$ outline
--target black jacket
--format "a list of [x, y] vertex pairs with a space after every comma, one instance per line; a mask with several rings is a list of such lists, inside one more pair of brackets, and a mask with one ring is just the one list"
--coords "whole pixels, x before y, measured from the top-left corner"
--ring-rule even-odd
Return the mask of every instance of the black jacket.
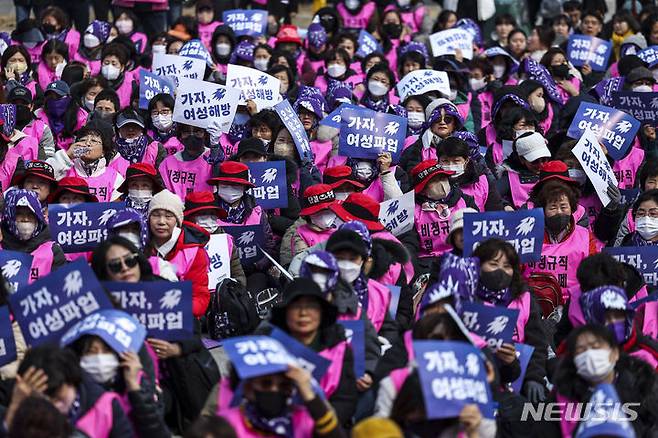
[[486, 166], [469, 161], [463, 174], [458, 177], [451, 179], [451, 183], [461, 188], [477, 183], [481, 175], [486, 175], [488, 183], [488, 191], [487, 200], [485, 204], [485, 211], [494, 211], [503, 210], [504, 206], [501, 196], [498, 191], [496, 181]]
[[[282, 237], [287, 229], [291, 226], [298, 217], [301, 210], [300, 199], [298, 194], [293, 193], [292, 186], [296, 181], [299, 168], [295, 162], [288, 158], [276, 155], [270, 155], [267, 161], [285, 161], [286, 171], [286, 178], [288, 189], [287, 197], [288, 201], [288, 206], [284, 209], [279, 209], [279, 214], [275, 215], [272, 211], [268, 211], [269, 220], [272, 230], [275, 234]], [[303, 190], [300, 184], [300, 191]]]
[[[40, 246], [45, 243], [53, 240], [50, 233], [49, 227], [47, 226], [37, 235], [26, 241], [20, 240], [13, 235], [3, 223], [2, 228], [2, 249], [21, 252], [29, 254], [36, 250]], [[63, 250], [57, 242], [54, 242], [52, 247], [53, 259], [51, 266], [51, 271], [53, 271], [67, 263]]]

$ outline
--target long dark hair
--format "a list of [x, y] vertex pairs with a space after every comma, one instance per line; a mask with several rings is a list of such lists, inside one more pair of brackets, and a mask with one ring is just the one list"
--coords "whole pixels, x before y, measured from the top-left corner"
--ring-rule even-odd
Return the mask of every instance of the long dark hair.
[[500, 253], [505, 255], [513, 269], [512, 280], [510, 290], [514, 298], [519, 296], [528, 289], [521, 275], [520, 260], [518, 254], [513, 246], [504, 240], [492, 238], [484, 241], [473, 251], [473, 256], [479, 258], [482, 263], [486, 261], [494, 259]]
[[1, 69], [0, 74], [4, 81], [8, 80], [5, 75], [5, 70], [7, 66], [8, 60], [12, 57], [17, 53], [20, 53], [25, 59], [27, 64], [27, 68], [26, 73], [32, 78], [33, 71], [32, 60], [30, 55], [28, 51], [21, 45], [12, 45], [7, 48], [2, 55], [0, 59], [0, 63]]
[[132, 253], [137, 254], [138, 264], [140, 268], [141, 276], [140, 281], [149, 281], [154, 279], [153, 271], [149, 262], [144, 253], [135, 246], [132, 242], [121, 236], [115, 235], [109, 237], [103, 242], [93, 251], [91, 259], [91, 266], [99, 281], [110, 281], [107, 271], [107, 253], [110, 247], [114, 245], [122, 246]]

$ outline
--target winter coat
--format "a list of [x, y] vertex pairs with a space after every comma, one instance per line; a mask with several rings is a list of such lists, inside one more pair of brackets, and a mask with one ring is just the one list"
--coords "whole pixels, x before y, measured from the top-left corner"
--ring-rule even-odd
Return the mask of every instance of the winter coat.
[[[47, 225], [40, 233], [26, 241], [20, 240], [11, 233], [3, 223], [2, 228], [2, 238], [1, 247], [2, 249], [21, 252], [29, 254], [36, 250], [40, 246], [45, 243], [53, 240]], [[52, 247], [53, 259], [50, 270], [51, 272], [60, 267], [66, 264], [66, 259], [63, 251], [60, 245], [56, 242], [54, 242]]]

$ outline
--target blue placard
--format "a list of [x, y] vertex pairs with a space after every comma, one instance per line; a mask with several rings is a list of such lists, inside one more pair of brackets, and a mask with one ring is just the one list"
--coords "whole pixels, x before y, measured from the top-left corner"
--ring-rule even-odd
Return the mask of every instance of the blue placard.
[[205, 61], [207, 66], [214, 69], [214, 62], [211, 56], [206, 47], [200, 39], [193, 39], [186, 42], [180, 49], [178, 53], [179, 56], [198, 59]]
[[302, 162], [308, 161], [313, 163], [313, 155], [308, 138], [307, 134], [298, 116], [295, 112], [287, 99], [284, 99], [273, 107], [281, 119], [284, 125], [289, 132], [294, 142]]
[[331, 364], [331, 361], [321, 356], [314, 351], [307, 347], [275, 326], [270, 334], [270, 336], [283, 344], [291, 355], [295, 356], [298, 362], [301, 366], [312, 374], [315, 379], [316, 379], [319, 383]]
[[356, 320], [342, 320], [336, 321], [345, 328], [345, 334], [347, 339], [351, 346], [354, 359], [354, 370], [356, 378], [358, 379], [365, 375], [365, 326], [363, 320], [358, 319]]
[[117, 212], [125, 209], [125, 203], [121, 202], [99, 203], [83, 203], [71, 205], [59, 204], [49, 204], [49, 226], [52, 237], [62, 248], [65, 253], [92, 251], [101, 242], [107, 239], [107, 224], [110, 218]]
[[391, 153], [393, 163], [397, 163], [403, 150], [407, 129], [407, 122], [405, 118], [364, 108], [352, 109], [348, 108], [341, 111], [341, 121], [338, 154], [343, 156], [355, 158], [377, 159], [378, 155], [383, 152]]
[[359, 109], [363, 107], [348, 103], [343, 103], [337, 108], [319, 122], [322, 125], [328, 126], [333, 128], [340, 129], [342, 117], [341, 118], [341, 113], [343, 109]]
[[287, 372], [289, 364], [296, 363], [295, 359], [289, 353], [280, 341], [268, 336], [262, 336], [246, 336], [227, 339], [223, 341], [224, 350], [238, 375], [242, 380], [266, 375]]
[[122, 282], [103, 282], [103, 285], [119, 304], [122, 309], [136, 318], [146, 327], [149, 337], [171, 341], [190, 339], [193, 335], [192, 292], [192, 283], [188, 281], [181, 282], [155, 281], [134, 283]]
[[412, 342], [417, 363], [424, 400], [427, 419], [454, 418], [458, 416], [465, 405], [475, 403], [479, 406], [483, 416], [487, 418], [493, 418], [493, 410], [491, 390], [486, 378], [486, 367], [482, 358], [482, 353], [476, 348], [466, 342], [422, 340]]
[[16, 251], [0, 250], [0, 264], [3, 277], [7, 280], [13, 291], [15, 291], [28, 284], [29, 279], [36, 280], [38, 277], [38, 272], [31, 273], [31, 268], [33, 257], [29, 254]]
[[636, 246], [626, 247], [607, 247], [602, 250], [611, 255], [620, 262], [629, 264], [636, 268], [643, 277], [647, 285], [658, 287], [658, 246], [644, 246], [640, 247]]
[[636, 201], [639, 196], [640, 192], [640, 188], [634, 188], [630, 189], [620, 189], [621, 198], [620, 205], [632, 205]]
[[399, 302], [401, 290], [401, 286], [390, 285], [386, 285], [391, 294], [391, 300], [389, 306], [389, 312], [392, 319], [396, 318]]
[[88, 315], [102, 309], [111, 309], [112, 305], [94, 273], [84, 259], [78, 259], [27, 286], [22, 287], [15, 293], [9, 296], [10, 305], [14, 316], [19, 325], [28, 345], [34, 346], [49, 342], [57, 341], [69, 328]]
[[249, 225], [245, 226], [223, 226], [224, 231], [233, 236], [233, 242], [238, 250], [240, 260], [243, 265], [250, 265], [260, 260], [264, 256], [258, 247], [262, 247], [264, 245], [265, 237], [263, 231], [263, 227], [260, 225]]
[[265, 209], [284, 208], [288, 208], [288, 193], [285, 161], [266, 161], [264, 162], [253, 162], [247, 163], [249, 168], [251, 182], [257, 186], [249, 190], [256, 200], [256, 204]]
[[461, 308], [461, 317], [466, 327], [472, 332], [483, 338], [491, 349], [495, 350], [501, 347], [503, 343], [511, 344], [519, 313], [519, 309], [509, 309], [504, 307], [492, 306], [471, 302], [463, 302]]
[[502, 211], [479, 213], [464, 213], [464, 256], [470, 256], [478, 243], [491, 238], [499, 238], [512, 244], [519, 255], [521, 263], [540, 260], [544, 234], [544, 216], [542, 208], [509, 212]]
[[658, 292], [655, 292], [641, 299], [639, 299], [635, 301], [629, 302], [629, 305], [635, 310], [644, 304], [649, 302], [658, 301]]
[[10, 317], [9, 307], [5, 305], [0, 307], [0, 367], [17, 360], [17, 353], [14, 335], [13, 333], [12, 324]]
[[89, 315], [69, 329], [62, 337], [60, 341], [60, 346], [67, 346], [84, 336], [91, 335], [100, 337], [103, 341], [117, 353], [132, 352], [138, 353], [146, 337], [146, 328], [137, 320], [124, 311], [113, 309], [104, 309]]
[[366, 31], [362, 29], [359, 34], [357, 43], [358, 49], [356, 53], [357, 57], [361, 58], [365, 57], [371, 53], [376, 52], [382, 53], [384, 52], [381, 46], [376, 38], [372, 35]]
[[255, 9], [251, 10], [236, 9], [234, 10], [228, 10], [223, 12], [222, 17], [222, 22], [232, 28], [237, 37], [245, 35], [256, 37], [263, 35], [267, 28], [267, 22], [268, 12], [265, 10], [259, 10]]
[[646, 63], [647, 63], [649, 68], [653, 68], [658, 62], [658, 46], [654, 45], [640, 51], [640, 52], [636, 55]]
[[518, 378], [513, 382], [511, 384], [512, 389], [518, 394], [522, 393], [521, 392], [523, 383], [529, 362], [534, 351], [534, 347], [526, 344], [519, 343], [515, 343], [515, 348], [517, 352], [517, 357], [520, 363], [521, 372]]
[[606, 71], [608, 62], [612, 49], [612, 43], [592, 36], [574, 34], [569, 37], [567, 48], [567, 57], [575, 67], [580, 67], [587, 64], [595, 71]]
[[654, 123], [658, 118], [658, 93], [647, 92], [620, 91], [613, 94], [611, 106], [616, 109], [623, 111], [642, 123]]
[[[641, 405], [638, 403], [628, 407], [624, 403], [623, 407], [614, 385], [607, 383], [601, 383], [596, 386], [587, 404], [587, 413], [583, 413], [581, 417], [577, 415], [576, 418], [580, 417], [578, 423], [578, 428], [573, 437], [578, 438], [612, 437], [623, 438], [635, 438], [636, 434], [632, 424], [631, 416], [634, 412], [637, 417], [637, 409]], [[629, 412], [625, 412], [628, 408]]]
[[612, 108], [588, 102], [582, 102], [579, 106], [575, 116], [572, 121], [567, 133], [568, 136], [575, 139], [580, 139], [585, 131], [588, 127], [596, 135], [600, 143], [607, 148], [609, 156], [616, 160], [623, 158], [633, 142], [641, 124], [636, 119], [622, 111]]
[[163, 93], [173, 96], [174, 94], [174, 86], [173, 81], [163, 76], [159, 76], [142, 69], [139, 73], [139, 109], [148, 109], [149, 102], [155, 95]]

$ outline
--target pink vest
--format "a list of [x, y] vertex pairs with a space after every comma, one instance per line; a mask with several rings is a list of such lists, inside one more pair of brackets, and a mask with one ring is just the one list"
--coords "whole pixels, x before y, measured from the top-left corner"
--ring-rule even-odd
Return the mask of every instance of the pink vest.
[[547, 133], [548, 133], [552, 124], [552, 122], [554, 114], [553, 108], [551, 104], [547, 102], [547, 106], [548, 108], [547, 113], [547, 117], [539, 123], [540, 127], [542, 128], [542, 132]]
[[45, 90], [49, 84], [59, 79], [54, 71], [49, 69], [44, 61], [40, 61], [38, 65], [37, 69], [39, 84], [43, 91]]
[[81, 37], [78, 31], [71, 28], [67, 30], [65, 38], [65, 42], [68, 46], [69, 50], [69, 58], [72, 59], [78, 53]]
[[127, 170], [130, 165], [128, 161], [119, 154], [116, 154], [112, 159], [108, 165], [108, 167], [113, 169], [117, 171], [121, 175], [125, 177]]
[[[390, 374], [390, 376], [396, 392], [399, 392], [406, 379], [410, 373], [410, 369], [407, 365], [405, 367], [393, 370]], [[413, 339], [411, 330], [407, 330], [403, 335], [403, 339], [404, 343], [408, 356], [408, 361], [411, 362], [415, 359], [415, 354], [413, 348]]]
[[581, 197], [579, 201], [579, 206], [582, 206], [589, 219], [590, 230], [592, 228], [602, 208], [602, 205], [597, 195], [595, 194], [588, 195], [590, 196]]
[[347, 341], [342, 341], [332, 347], [321, 351], [318, 354], [326, 359], [330, 360], [331, 364], [321, 379], [320, 385], [325, 394], [328, 398], [332, 396], [338, 387], [340, 383], [345, 352], [347, 345]]
[[384, 273], [381, 277], [376, 279], [379, 282], [386, 285], [396, 285], [399, 279], [402, 270], [402, 266], [398, 263], [392, 263], [386, 273]]
[[644, 150], [633, 145], [630, 153], [622, 159], [614, 162], [612, 168], [615, 175], [618, 181], [618, 187], [624, 189], [629, 189], [633, 188], [638, 170], [643, 163], [645, 154]]
[[[323, 74], [317, 74], [314, 84], [314, 87], [319, 88], [323, 95], [326, 95], [328, 86], [327, 80]], [[346, 78], [343, 82], [348, 83], [355, 87], [362, 82], [360, 75], [353, 75]], [[353, 94], [359, 98], [358, 93]]]
[[[373, 238], [391, 241], [395, 242], [402, 245], [398, 238], [388, 231], [384, 230], [378, 232], [372, 233], [371, 237]], [[413, 262], [409, 261], [403, 265], [403, 267], [407, 281], [407, 283], [410, 283], [414, 276], [414, 271]]]
[[211, 44], [212, 36], [214, 31], [221, 23], [214, 21], [207, 24], [203, 24], [199, 23], [198, 28], [199, 38], [209, 51], [212, 51]]
[[73, 59], [77, 61], [81, 62], [87, 65], [90, 71], [90, 76], [96, 76], [100, 74], [101, 68], [101, 60], [92, 60], [85, 58], [79, 51]]
[[232, 401], [234, 394], [233, 390], [231, 389], [230, 382], [230, 378], [221, 378], [218, 384], [217, 399], [217, 407], [216, 414], [220, 416], [220, 412], [230, 409], [230, 405]]
[[433, 257], [437, 257], [453, 248], [445, 241], [450, 231], [451, 218], [456, 211], [467, 207], [463, 198], [460, 198], [456, 205], [450, 208], [448, 216], [444, 218], [440, 217], [438, 212], [434, 211], [423, 211], [421, 205], [415, 204], [415, 221], [414, 226], [419, 236], [420, 246], [417, 256], [422, 258]]
[[[576, 402], [558, 393], [557, 392], [556, 397], [558, 404], [558, 408], [560, 412], [560, 428], [562, 433], [562, 437], [568, 438], [572, 437], [572, 433], [574, 433], [579, 424], [577, 420], [579, 408]], [[569, 419], [566, 415], [568, 410], [571, 414]]]
[[188, 273], [195, 259], [200, 248], [201, 247], [194, 246], [190, 247], [187, 247], [177, 251], [174, 257], [169, 261], [176, 269], [176, 274], [178, 278], [182, 280], [184, 276]]
[[333, 145], [331, 139], [323, 142], [316, 140], [310, 142], [310, 147], [314, 155], [314, 162], [320, 173], [324, 173], [331, 154]]
[[75, 253], [69, 253], [65, 254], [65, 257], [67, 261], [71, 262], [77, 260], [78, 258], [82, 258], [87, 261], [90, 260], [92, 252], [79, 252]]
[[[178, 152], [182, 151], [184, 148], [183, 144], [175, 136], [171, 136], [163, 145], [163, 146], [166, 151], [168, 155], [173, 155]], [[223, 136], [226, 134], [222, 134]]]
[[35, 281], [47, 275], [51, 272], [52, 264], [54, 259], [53, 250], [54, 241], [46, 241], [34, 250], [31, 254], [33, 257], [28, 283], [31, 284]]
[[343, 21], [343, 25], [345, 28], [364, 29], [367, 27], [369, 21], [375, 12], [376, 7], [374, 2], [370, 1], [368, 3], [364, 4], [356, 15], [353, 15], [348, 11], [343, 2], [339, 3], [336, 8]]
[[73, 176], [80, 177], [86, 180], [89, 186], [90, 193], [93, 194], [98, 198], [99, 202], [111, 202], [117, 179], [119, 175], [117, 171], [111, 167], [107, 167], [101, 175], [93, 177], [89, 177], [78, 174], [78, 173], [73, 166], [67, 173], [67, 176]]
[[131, 41], [134, 43], [138, 53], [143, 53], [148, 43], [148, 40], [146, 35], [140, 32], [134, 32], [130, 37]]
[[510, 190], [514, 208], [517, 209], [521, 208], [523, 205], [527, 203], [531, 189], [535, 186], [536, 181], [527, 184], [521, 183], [520, 179], [520, 175], [516, 172], [512, 170], [508, 170], [507, 175], [508, 175]]
[[24, 86], [30, 90], [32, 94], [33, 98], [37, 95], [36, 89], [37, 83], [35, 80], [31, 80], [24, 85]]
[[[272, 435], [268, 435], [259, 432], [252, 429], [245, 423], [245, 419], [242, 414], [240, 406], [222, 411], [218, 414], [230, 423], [238, 437], [243, 438], [275, 437]], [[308, 438], [313, 436], [315, 424], [313, 420], [304, 408], [299, 407], [295, 407], [292, 415], [293, 435], [294, 438]]]
[[45, 124], [43, 120], [36, 118], [21, 131], [29, 137], [36, 139], [38, 144], [40, 142], [44, 134], [46, 124]]
[[461, 186], [460, 187], [463, 192], [473, 197], [475, 203], [480, 211], [485, 211], [485, 207], [488, 197], [489, 187], [489, 183], [486, 175], [482, 174], [484, 175], [480, 175], [478, 181], [472, 184]]
[[418, 33], [421, 29], [425, 13], [425, 7], [421, 5], [412, 10], [404, 12], [401, 12], [402, 22], [408, 26], [411, 30], [412, 34]]
[[20, 152], [12, 148], [8, 150], [3, 161], [0, 164], [0, 190], [4, 191], [9, 188], [14, 174], [16, 170], [18, 159], [22, 158]]
[[481, 110], [481, 126], [486, 126], [491, 122], [492, 118], [493, 94], [491, 91], [485, 91], [477, 95], [477, 97], [480, 102]]
[[523, 343], [525, 340], [525, 327], [529, 319], [530, 313], [530, 305], [531, 301], [530, 292], [526, 291], [519, 297], [509, 303], [508, 308], [511, 309], [519, 309], [519, 315], [517, 320], [515, 332], [512, 339], [516, 342]]
[[[314, 230], [307, 224], [304, 224], [297, 228], [296, 232], [302, 239], [306, 243], [309, 248], [319, 243], [324, 242], [332, 235], [335, 229], [331, 228], [332, 229], [324, 230], [319, 232]], [[292, 242], [291, 248], [293, 252], [292, 256], [294, 256], [294, 236]]]
[[[220, 147], [222, 147], [224, 151], [227, 160], [231, 156], [237, 153], [237, 143], [233, 143], [225, 132], [220, 137]], [[182, 151], [182, 143], [180, 149]]]
[[220, 226], [237, 226], [244, 225], [242, 226], [253, 225], [258, 225], [261, 223], [262, 209], [260, 206], [256, 206], [242, 224], [238, 224], [227, 222], [221, 221], [223, 220], [218, 220]]
[[367, 315], [377, 332], [380, 330], [387, 314], [391, 299], [391, 295], [388, 288], [375, 280], [368, 279], [368, 302]]
[[485, 139], [487, 148], [492, 148], [492, 156], [494, 164], [497, 165], [501, 164], [504, 161], [503, 156], [503, 152], [502, 143], [497, 140], [496, 132], [493, 123], [491, 123], [485, 127]]
[[190, 161], [183, 161], [181, 153], [175, 153], [177, 154], [166, 157], [159, 166], [159, 171], [164, 181], [165, 187], [170, 191], [176, 194], [184, 201], [187, 194], [191, 192], [209, 191], [213, 192], [212, 186], [208, 185], [207, 181], [211, 176], [211, 167], [205, 159], [206, 153], [204, 153], [194, 160]]
[[[561, 99], [563, 104], [567, 102], [572, 96], [563, 88], [558, 84], [556, 84]], [[577, 77], [573, 76], [572, 78], [568, 80], [576, 89], [580, 93], [581, 81]], [[616, 62], [611, 68], [611, 75], [614, 77], [619, 75], [612, 73], [612, 68], [616, 67]], [[543, 131], [546, 132], [548, 131]]]
[[112, 404], [114, 400], [120, 401], [120, 396], [114, 392], [104, 392], [95, 403], [76, 423], [76, 428], [82, 431], [88, 436], [92, 438], [105, 438], [109, 437], [113, 426], [113, 413]]
[[[30, 56], [32, 64], [37, 64], [40, 59], [43, 48], [47, 41], [43, 41], [41, 44], [37, 44], [37, 46], [30, 48], [25, 47], [25, 48]], [[21, 43], [13, 40], [12, 45], [21, 45]], [[34, 98], [35, 94], [33, 94]]]
[[120, 106], [121, 109], [127, 108], [131, 105], [132, 85], [134, 79], [132, 73], [128, 71], [124, 71], [124, 77], [123, 81], [119, 87], [115, 90], [119, 98]]
[[563, 297], [565, 301], [570, 297], [572, 293], [578, 286], [578, 282], [576, 276], [576, 271], [582, 260], [589, 256], [589, 237], [590, 233], [588, 229], [575, 224], [575, 228], [567, 239], [560, 243], [548, 243], [544, 242], [542, 250], [540, 262], [527, 263], [528, 273], [537, 272], [548, 272], [555, 275], [562, 289]]
[[467, 98], [466, 102], [456, 105], [457, 108], [460, 115], [464, 121], [466, 121], [471, 111], [472, 93], [470, 92], [467, 93]]
[[20, 154], [24, 161], [32, 161], [38, 159], [39, 144], [38, 140], [33, 137], [24, 137], [18, 141], [18, 142], [13, 148]]

